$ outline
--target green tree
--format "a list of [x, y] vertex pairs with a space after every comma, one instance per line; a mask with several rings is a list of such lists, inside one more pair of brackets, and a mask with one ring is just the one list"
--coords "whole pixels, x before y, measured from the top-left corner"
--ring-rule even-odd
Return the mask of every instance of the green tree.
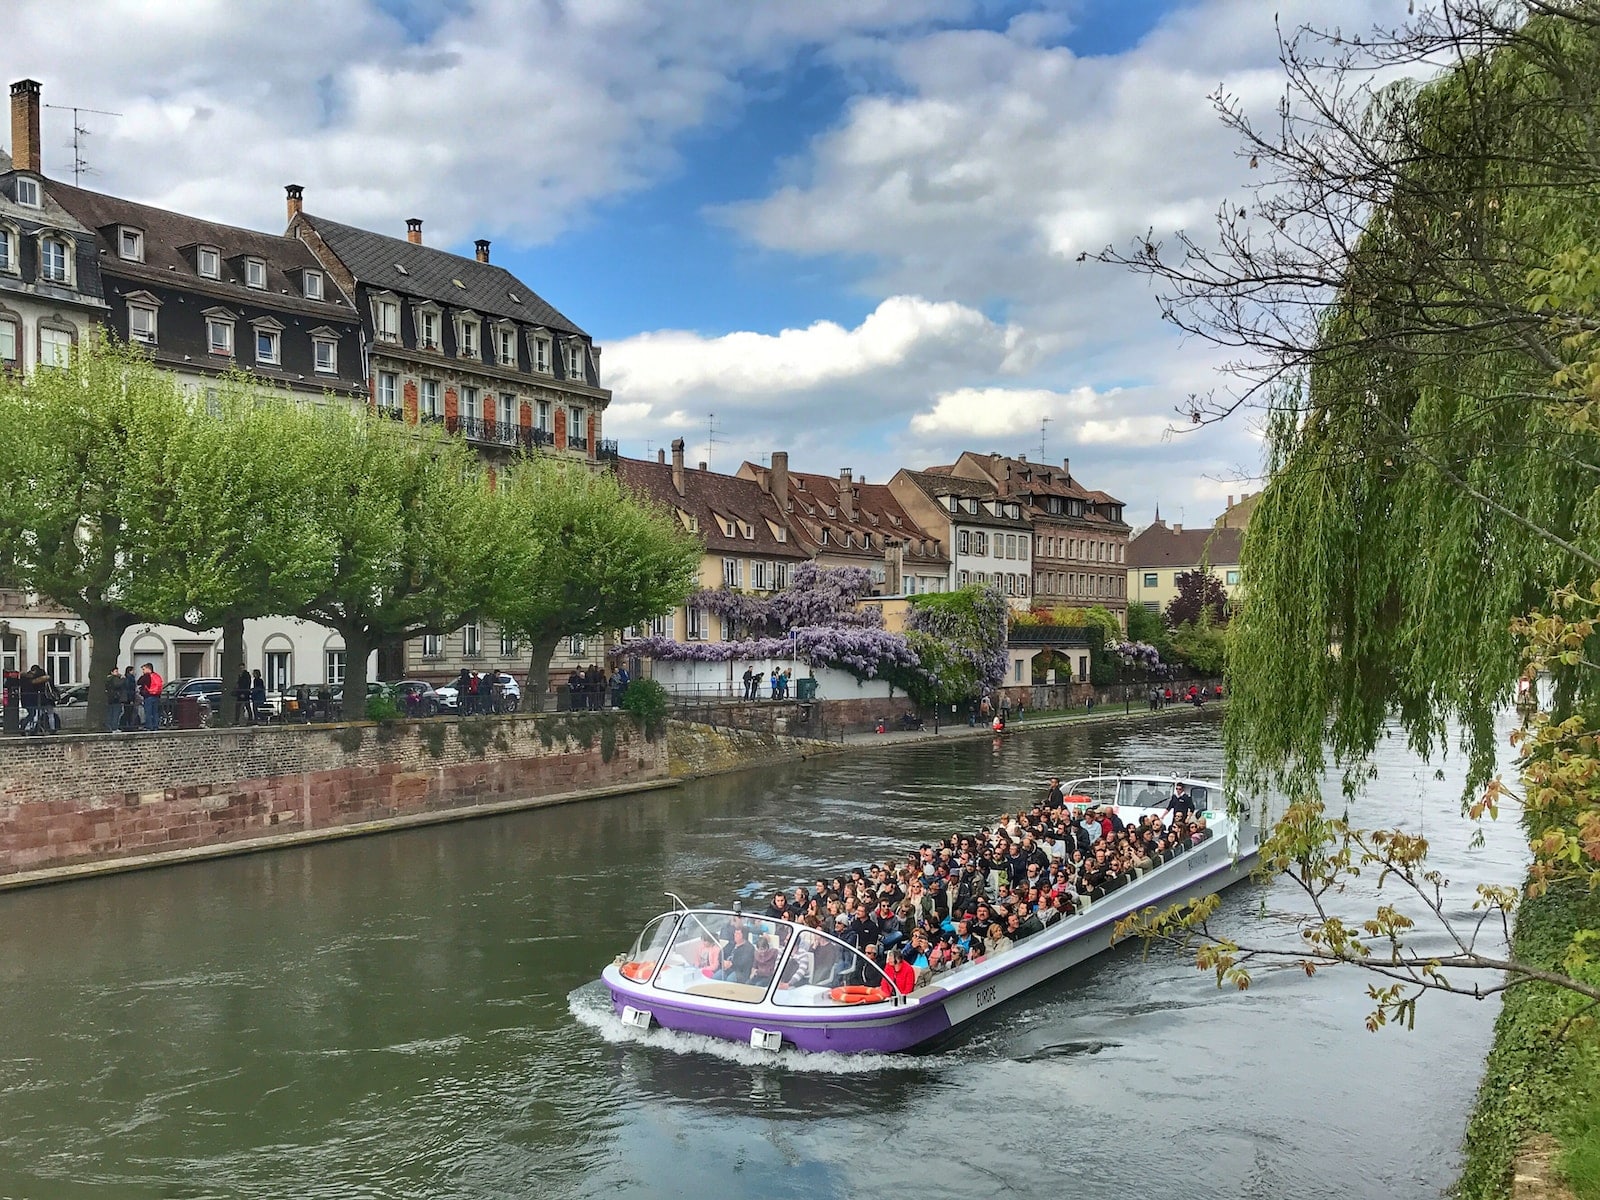
[[643, 623], [674, 608], [696, 587], [703, 548], [671, 515], [630, 494], [610, 472], [597, 473], [580, 464], [539, 456], [518, 462], [505, 475], [497, 500], [497, 520], [508, 536], [500, 566], [511, 586], [499, 590], [487, 614], [531, 647], [527, 692], [532, 699], [548, 692], [550, 660], [563, 636], [597, 635]]
[[332, 546], [331, 568], [295, 615], [330, 627], [341, 635], [345, 646], [344, 713], [359, 718], [365, 711], [368, 654], [424, 634], [449, 632], [489, 611], [513, 581], [497, 495], [490, 487], [476, 457], [464, 442], [427, 427], [404, 426], [363, 413], [329, 407], [316, 410], [319, 470], [314, 502], [308, 506], [312, 535]]
[[[1592, 183], [1600, 174], [1600, 4], [1592, 0], [1443, 0], [1401, 26], [1360, 40], [1304, 31], [1284, 47], [1289, 94], [1271, 128], [1257, 129], [1232, 97], [1217, 98], [1260, 181], [1247, 203], [1224, 206], [1215, 240], [1179, 236], [1176, 252], [1151, 238], [1101, 257], [1156, 277], [1165, 314], [1191, 332], [1233, 349], [1238, 385], [1192, 406], [1196, 424], [1264, 403], [1270, 476], [1242, 552], [1251, 596], [1232, 624], [1226, 750], [1234, 790], [1284, 789], [1293, 801], [1263, 848], [1263, 858], [1303, 888], [1313, 910], [1302, 927], [1304, 966], [1355, 962], [1390, 977], [1372, 990], [1375, 1023], [1412, 1016], [1418, 996], [1433, 989], [1481, 996], [1530, 983], [1559, 986], [1588, 1004], [1600, 991], [1584, 974], [1590, 950], [1576, 939], [1563, 971], [1482, 951], [1473, 933], [1480, 918], [1503, 919], [1519, 905], [1517, 891], [1479, 886], [1466, 923], [1426, 859], [1426, 841], [1399, 830], [1356, 830], [1324, 809], [1316, 782], [1327, 765], [1344, 768], [1346, 788], [1361, 786], [1366, 757], [1392, 719], [1420, 753], [1437, 753], [1458, 728], [1472, 783], [1467, 815], [1492, 815], [1508, 800], [1523, 805], [1536, 863], [1533, 890], [1574, 874], [1592, 886], [1600, 876], [1593, 797], [1577, 784], [1599, 770], [1600, 670], [1585, 605], [1600, 598], [1600, 438], [1591, 257], [1600, 240]], [[1494, 779], [1494, 717], [1526, 670], [1543, 666], [1554, 680], [1554, 713], [1524, 744], [1522, 795]], [[1334, 907], [1341, 882], [1352, 872], [1374, 873], [1424, 907], [1447, 949], [1419, 938], [1392, 905], [1354, 921]], [[1201, 956], [1226, 979], [1269, 951], [1208, 939]], [[1408, 70], [1426, 81], [1385, 82]]]
[[[321, 494], [326, 424], [311, 408], [237, 373], [218, 380], [215, 399], [207, 401], [205, 417], [179, 426], [167, 451], [162, 488], [145, 496], [152, 509], [145, 524], [163, 530], [160, 542], [129, 553], [133, 571], [126, 595], [129, 607], [151, 619], [195, 629], [222, 629], [221, 675], [229, 686], [244, 666], [244, 621], [298, 611], [334, 572], [334, 543], [314, 512]], [[231, 721], [232, 706], [223, 702], [213, 717], [221, 725]]]
[[122, 633], [149, 616], [131, 598], [139, 572], [162, 569], [171, 559], [163, 503], [175, 465], [174, 450], [191, 430], [196, 417], [178, 384], [134, 350], [91, 337], [62, 368], [41, 368], [25, 378], [0, 374], [0, 428], [9, 430], [0, 485], [0, 571], [12, 584], [37, 593], [75, 612], [86, 625], [91, 643], [89, 678], [96, 686], [116, 666]]
[[1167, 628], [1160, 615], [1146, 608], [1142, 604], [1134, 603], [1129, 605], [1127, 619], [1127, 635], [1130, 640], [1154, 645], [1165, 663], [1173, 659], [1172, 647]]

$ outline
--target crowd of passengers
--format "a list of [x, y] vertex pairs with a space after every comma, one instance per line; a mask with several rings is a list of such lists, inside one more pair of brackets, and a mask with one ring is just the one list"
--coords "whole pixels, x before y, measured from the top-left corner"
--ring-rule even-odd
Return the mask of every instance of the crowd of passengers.
[[[1003, 815], [995, 826], [970, 834], [953, 833], [937, 844], [924, 844], [902, 861], [891, 860], [773, 895], [762, 916], [783, 919], [828, 934], [867, 957], [846, 954], [834, 941], [804, 933], [785, 965], [780, 989], [809, 985], [877, 988], [884, 996], [909, 993], [941, 972], [1006, 951], [1212, 836], [1183, 783], [1177, 783], [1158, 811], [1126, 824], [1115, 807], [1081, 803], [1082, 797], [1066, 797], [1054, 778], [1047, 799], [1029, 811]], [[781, 959], [788, 930], [749, 915], [726, 920], [720, 929], [685, 927], [679, 934], [692, 942], [693, 964], [710, 978], [767, 988]]]

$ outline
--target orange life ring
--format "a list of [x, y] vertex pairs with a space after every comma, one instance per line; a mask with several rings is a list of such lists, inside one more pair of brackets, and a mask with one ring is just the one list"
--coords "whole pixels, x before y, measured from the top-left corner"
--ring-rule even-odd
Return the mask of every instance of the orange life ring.
[[1088, 805], [1094, 802], [1091, 796], [1075, 794], [1063, 796], [1063, 803], [1069, 805]]
[[639, 982], [648, 981], [655, 972], [657, 963], [653, 960], [638, 960], [623, 963], [619, 969], [621, 973], [628, 979]]
[[836, 1003], [850, 1005], [879, 1001], [885, 999], [879, 988], [860, 986], [842, 986], [833, 988], [830, 992], [831, 999]]

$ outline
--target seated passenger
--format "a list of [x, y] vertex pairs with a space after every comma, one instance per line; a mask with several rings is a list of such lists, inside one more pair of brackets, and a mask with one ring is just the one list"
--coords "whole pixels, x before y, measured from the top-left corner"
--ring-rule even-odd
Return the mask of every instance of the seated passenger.
[[1010, 950], [1014, 943], [1006, 936], [1002, 928], [998, 923], [990, 924], [984, 943], [984, 952], [989, 955], [997, 955]]
[[745, 984], [750, 982], [755, 966], [755, 948], [750, 940], [745, 927], [742, 923], [736, 923], [733, 929], [732, 941], [726, 949], [723, 959], [724, 964], [719, 977], [726, 981]]
[[883, 973], [884, 977], [880, 985], [880, 991], [885, 998], [897, 995], [909, 995], [916, 987], [916, 970], [902, 958], [898, 948], [892, 947], [886, 951]]
[[756, 986], [764, 987], [771, 983], [781, 948], [778, 935], [774, 932], [759, 934], [754, 954], [753, 971], [750, 982]]
[[720, 948], [715, 936], [708, 930], [701, 932], [700, 941], [693, 960], [694, 965], [709, 977], [715, 976], [721, 966]]
[[815, 974], [815, 964], [812, 934], [806, 932], [802, 932], [786, 963], [784, 970], [784, 977], [779, 986], [785, 988], [804, 986], [814, 982]]

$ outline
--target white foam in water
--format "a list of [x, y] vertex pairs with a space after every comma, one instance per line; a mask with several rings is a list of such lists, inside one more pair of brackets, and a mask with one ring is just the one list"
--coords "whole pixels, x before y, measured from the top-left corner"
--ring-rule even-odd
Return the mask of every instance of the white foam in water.
[[636, 1044], [680, 1054], [701, 1053], [748, 1067], [777, 1067], [796, 1072], [839, 1075], [868, 1074], [907, 1068], [924, 1069], [938, 1065], [938, 1057], [907, 1058], [874, 1054], [804, 1053], [788, 1047], [777, 1053], [756, 1050], [747, 1044], [665, 1029], [655, 1025], [645, 1032], [624, 1025], [612, 1006], [610, 995], [602, 983], [589, 983], [569, 993], [569, 1009], [575, 1019], [611, 1044]]

